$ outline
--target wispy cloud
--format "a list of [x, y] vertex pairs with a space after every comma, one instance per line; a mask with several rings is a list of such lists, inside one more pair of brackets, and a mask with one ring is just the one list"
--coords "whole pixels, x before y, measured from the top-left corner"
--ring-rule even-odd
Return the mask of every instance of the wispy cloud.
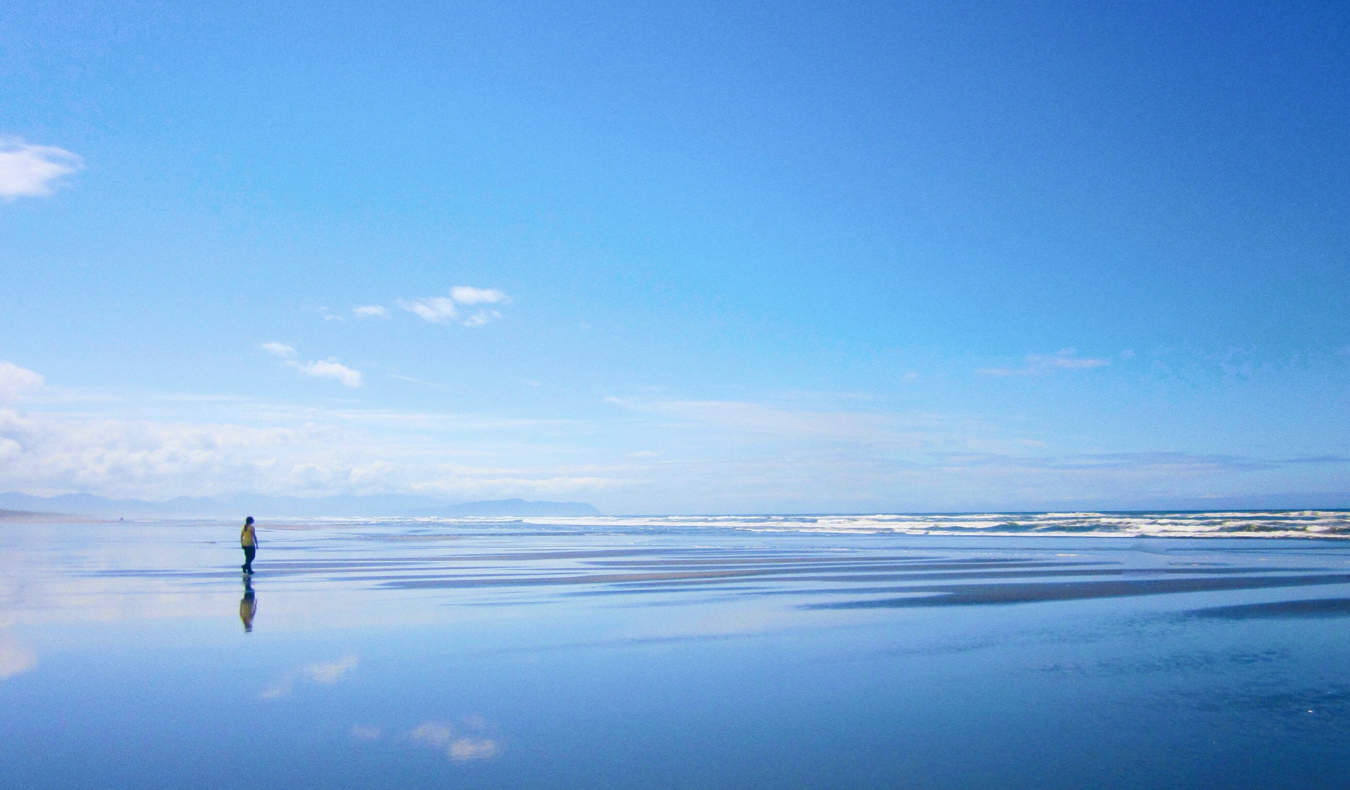
[[789, 438], [846, 441], [895, 441], [909, 438], [894, 416], [865, 412], [787, 408], [757, 402], [739, 401], [684, 400], [674, 401], [644, 401], [613, 397], [606, 397], [605, 402], [629, 411], [684, 422], [705, 424], [719, 429]]
[[1064, 348], [1052, 354], [1029, 354], [1024, 359], [1024, 364], [1019, 367], [995, 367], [978, 369], [979, 374], [991, 376], [1024, 376], [1041, 374], [1061, 370], [1080, 370], [1104, 367], [1110, 364], [1110, 359], [1100, 358], [1079, 357], [1074, 348]]
[[[506, 294], [499, 290], [464, 286], [456, 286], [451, 289], [450, 296], [435, 296], [412, 300], [398, 300], [399, 307], [431, 323], [444, 324], [456, 323], [468, 327], [480, 327], [502, 317], [500, 310], [480, 306], [505, 304], [510, 301]], [[460, 308], [479, 308], [465, 315]]]
[[83, 168], [83, 161], [80, 156], [58, 147], [29, 144], [17, 137], [0, 137], [0, 198], [11, 200], [20, 197], [34, 197], [50, 195], [55, 191], [62, 177], [76, 172]]
[[348, 387], [357, 388], [362, 387], [363, 377], [361, 372], [345, 365], [334, 359], [304, 362], [298, 360], [298, 351], [290, 345], [274, 341], [262, 343], [260, 347], [266, 352], [285, 361], [287, 365], [310, 377], [333, 379]]
[[932, 454], [933, 462], [937, 467], [953, 469], [1001, 468], [1077, 472], [1125, 472], [1138, 470], [1170, 473], [1194, 473], [1218, 471], [1266, 471], [1292, 464], [1332, 464], [1345, 463], [1347, 459], [1337, 456], [1325, 456], [1310, 458], [1274, 459], [1229, 455], [1174, 452], [1093, 453], [1056, 456], [1017, 456], [998, 453], [952, 452]]
[[454, 300], [448, 297], [430, 297], [422, 299], [407, 301], [402, 299], [398, 303], [401, 308], [431, 323], [447, 324], [454, 321], [458, 314], [458, 309]]
[[352, 312], [354, 317], [359, 319], [372, 318], [389, 318], [389, 312], [387, 308], [381, 305], [361, 305], [353, 308]]
[[484, 310], [476, 312], [472, 315], [465, 318], [461, 323], [467, 327], [479, 327], [498, 319], [500, 319], [502, 314], [496, 310]]
[[492, 304], [501, 304], [508, 301], [506, 294], [496, 289], [486, 289], [469, 286], [456, 286], [451, 289], [451, 298], [456, 302], [463, 305]]
[[333, 379], [350, 388], [358, 388], [362, 386], [363, 380], [362, 373], [335, 360], [331, 359], [292, 364], [304, 375], [316, 378]]
[[297, 356], [297, 352], [295, 348], [287, 344], [272, 341], [263, 343], [260, 347], [269, 354], [284, 359], [293, 359]]
[[26, 392], [39, 388], [44, 384], [44, 377], [40, 374], [6, 361], [0, 360], [0, 403], [15, 400]]

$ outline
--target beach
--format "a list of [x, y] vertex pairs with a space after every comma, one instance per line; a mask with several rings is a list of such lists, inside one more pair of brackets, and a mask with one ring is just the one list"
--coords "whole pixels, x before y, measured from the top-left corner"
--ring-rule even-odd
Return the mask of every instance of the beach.
[[[261, 522], [254, 577], [241, 577], [237, 524], [201, 520], [106, 523], [8, 521], [3, 532], [0, 638], [0, 720], [8, 745], [0, 772], [3, 786], [253, 787], [427, 785], [502, 787], [1340, 787], [1349, 768], [1350, 543], [1328, 538], [1346, 514], [1208, 514], [1205, 524], [1256, 523], [1243, 537], [1153, 537], [1134, 533], [968, 534], [982, 518], [927, 517], [926, 535], [804, 518], [344, 519]], [[1251, 537], [1267, 525], [1286, 526], [1301, 518], [1303, 537]], [[1153, 521], [1199, 523], [1193, 514], [1151, 514]], [[1065, 527], [1068, 518], [1022, 520]]]

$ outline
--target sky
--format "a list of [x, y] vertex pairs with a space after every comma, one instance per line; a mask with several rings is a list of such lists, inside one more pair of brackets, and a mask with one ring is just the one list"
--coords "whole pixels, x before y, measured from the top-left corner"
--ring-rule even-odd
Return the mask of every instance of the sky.
[[58, 3], [12, 0], [0, 12], [0, 491], [165, 499], [179, 496], [415, 494], [465, 501], [514, 497], [588, 502], [608, 513], [838, 512], [1350, 506], [1350, 6], [1338, 2], [530, 3]]

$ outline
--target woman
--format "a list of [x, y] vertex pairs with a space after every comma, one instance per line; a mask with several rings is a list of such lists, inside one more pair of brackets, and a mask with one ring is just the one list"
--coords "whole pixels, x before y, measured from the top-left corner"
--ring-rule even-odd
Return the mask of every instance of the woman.
[[253, 525], [254, 521], [253, 517], [249, 515], [246, 519], [241, 532], [241, 545], [243, 549], [245, 557], [245, 563], [240, 567], [245, 574], [252, 574], [251, 565], [256, 553], [258, 543], [256, 533]]

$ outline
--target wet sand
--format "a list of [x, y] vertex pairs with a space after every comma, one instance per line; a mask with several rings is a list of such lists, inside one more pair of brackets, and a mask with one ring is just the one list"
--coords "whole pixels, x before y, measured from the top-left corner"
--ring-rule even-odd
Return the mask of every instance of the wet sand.
[[1, 532], [0, 723], [14, 749], [0, 765], [0, 784], [9, 787], [134, 786], [234, 787], [243, 771], [252, 787], [480, 786], [523, 787], [1337, 787], [1350, 766], [1350, 685], [1341, 669], [1350, 661], [1350, 546], [1341, 542], [746, 534], [711, 529], [595, 531], [484, 524], [458, 530], [436, 522], [263, 526], [255, 576], [241, 577], [234, 524], [39, 525]]

